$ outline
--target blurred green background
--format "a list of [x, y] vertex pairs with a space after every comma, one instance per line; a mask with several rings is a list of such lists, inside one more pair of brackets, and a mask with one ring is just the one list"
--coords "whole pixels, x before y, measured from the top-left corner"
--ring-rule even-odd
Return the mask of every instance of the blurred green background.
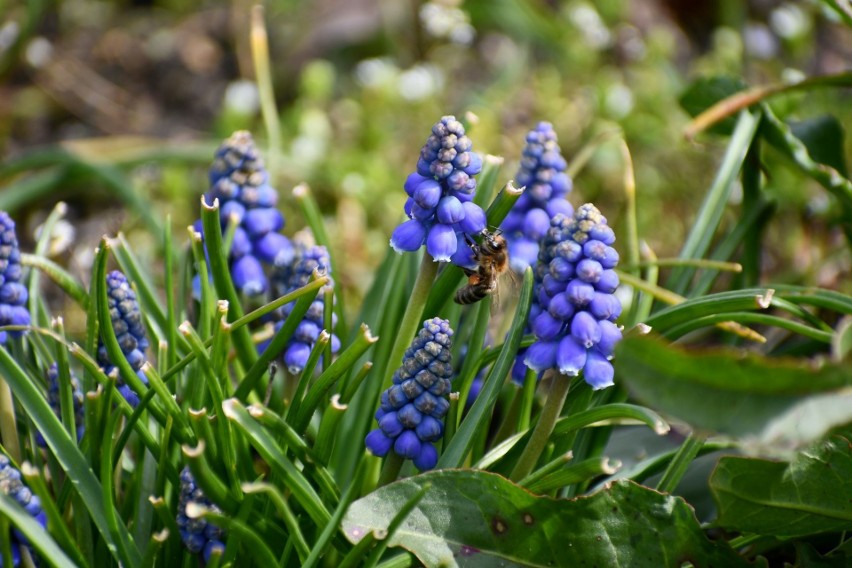
[[[698, 77], [725, 75], [756, 85], [846, 71], [852, 58], [852, 35], [840, 22], [836, 2], [605, 0], [601, 1], [485, 0], [419, 2], [407, 0], [267, 1], [265, 11], [275, 95], [283, 133], [282, 155], [267, 155], [291, 234], [304, 226], [290, 190], [301, 181], [309, 184], [321, 205], [342, 271], [336, 277], [354, 301], [370, 283], [372, 270], [385, 254], [391, 229], [402, 219], [403, 184], [433, 123], [445, 113], [467, 118], [475, 151], [505, 157], [500, 184], [514, 176], [526, 132], [542, 119], [553, 123], [568, 161], [591, 143], [595, 149], [575, 180], [572, 202], [594, 201], [618, 231], [624, 230], [624, 168], [620, 140], [626, 140], [635, 165], [639, 234], [659, 257], [676, 256], [717, 167], [728, 139], [706, 133], [688, 142], [682, 132], [690, 118], [677, 101]], [[206, 167], [218, 142], [236, 129], [249, 129], [266, 149], [266, 137], [254, 75], [250, 38], [252, 2], [33, 0], [0, 8], [0, 204], [17, 218], [24, 247], [58, 199], [69, 203], [65, 242], [59, 238], [52, 255], [78, 273], [86, 273], [99, 235], [123, 229], [138, 249], [156, 255], [149, 222], [170, 215], [178, 237], [198, 215], [198, 197], [206, 188]], [[834, 198], [767, 147], [764, 157], [767, 196], [778, 204], [767, 231], [763, 279], [850, 290], [850, 254], [839, 228]], [[786, 120], [807, 120], [831, 113], [846, 125], [851, 115], [848, 90], [824, 89], [773, 97], [772, 108]], [[135, 201], [118, 191], [123, 185], [132, 189]]]

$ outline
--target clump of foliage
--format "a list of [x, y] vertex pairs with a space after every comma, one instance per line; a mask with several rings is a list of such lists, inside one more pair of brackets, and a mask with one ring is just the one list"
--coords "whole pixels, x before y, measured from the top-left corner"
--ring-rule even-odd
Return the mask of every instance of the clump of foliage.
[[[695, 115], [692, 136], [712, 127], [727, 140], [725, 154], [675, 258], [659, 258], [639, 240], [636, 187], [631, 168], [625, 176], [624, 211], [586, 199], [549, 123], [530, 123], [514, 185], [499, 158], [474, 153], [479, 125], [446, 114], [411, 148], [398, 187], [397, 228], [382, 235], [384, 254], [362, 296], [352, 301], [340, 284], [350, 258], [336, 252], [319, 206], [306, 184], [281, 197], [250, 133], [239, 130], [210, 155], [209, 190], [191, 205], [200, 219], [181, 238], [158, 212], [139, 210], [159, 254], [146, 256], [122, 232], [99, 240], [85, 279], [49, 259], [46, 250], [66, 210], [60, 203], [46, 220], [32, 252], [21, 252], [11, 217], [0, 213], [0, 335], [0, 564], [7, 566], [468, 566], [758, 566], [785, 560], [811, 566], [849, 563], [852, 522], [852, 398], [852, 297], [842, 291], [760, 279], [773, 203], [766, 190], [769, 152], [824, 188], [837, 209], [837, 232], [847, 257], [852, 243], [852, 182], [832, 145], [843, 144], [833, 120], [791, 127], [769, 103], [789, 87], [750, 90], [723, 78], [695, 82], [681, 101]], [[456, 290], [484, 276], [482, 239], [503, 226], [511, 260], [487, 270], [521, 276], [469, 306], [452, 302]], [[41, 284], [44, 277], [73, 305], [84, 323], [72, 332]], [[278, 197], [300, 222], [308, 231], [286, 234]], [[795, 89], [849, 83], [845, 75], [804, 80]], [[124, 200], [141, 208], [139, 194], [121, 184]], [[658, 229], [664, 232], [672, 214], [661, 208]], [[743, 192], [739, 205], [728, 205], [737, 183]]]

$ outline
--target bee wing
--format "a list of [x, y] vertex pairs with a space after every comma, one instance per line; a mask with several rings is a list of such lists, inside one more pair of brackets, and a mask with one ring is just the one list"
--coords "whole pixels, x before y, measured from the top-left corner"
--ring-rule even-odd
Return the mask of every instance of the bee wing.
[[511, 307], [512, 302], [508, 299], [516, 298], [521, 286], [521, 276], [516, 273], [512, 270], [508, 269], [498, 276], [497, 281], [497, 285], [493, 293], [491, 294], [492, 298], [491, 309], [492, 315], [495, 315], [503, 306], [502, 298], [507, 298], [506, 306]]

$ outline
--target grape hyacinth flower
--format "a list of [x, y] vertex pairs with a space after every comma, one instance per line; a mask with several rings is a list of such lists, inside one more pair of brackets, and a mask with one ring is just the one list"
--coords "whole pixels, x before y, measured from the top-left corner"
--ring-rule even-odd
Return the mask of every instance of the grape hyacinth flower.
[[[29, 487], [23, 482], [21, 472], [11, 464], [9, 458], [4, 455], [0, 454], [0, 491], [18, 502], [42, 527], [46, 527], [47, 517], [41, 507], [39, 497], [33, 494]], [[11, 547], [14, 568], [21, 564], [21, 548], [26, 546], [31, 556], [35, 554], [26, 538], [17, 528], [11, 528], [9, 534], [5, 536]], [[0, 566], [2, 566], [2, 557], [0, 557]]]
[[[278, 298], [308, 284], [315, 269], [330, 276], [331, 270], [330, 258], [326, 247], [319, 245], [309, 247], [297, 246], [295, 260], [289, 264], [278, 266], [274, 269], [271, 278], [273, 291]], [[324, 290], [333, 286], [334, 282], [330, 279], [328, 284], [321, 288], [284, 350], [283, 360], [289, 372], [293, 374], [301, 373], [307, 362], [311, 351], [324, 326]], [[282, 321], [277, 322], [275, 329], [278, 331], [295, 304], [295, 300], [281, 308]], [[338, 353], [341, 341], [332, 333], [330, 341], [332, 354]], [[338, 321], [336, 314], [332, 314], [332, 329]]]
[[531, 325], [537, 340], [526, 352], [525, 363], [537, 372], [556, 367], [563, 375], [576, 376], [582, 371], [584, 379], [594, 389], [601, 389], [612, 385], [614, 372], [611, 360], [615, 346], [622, 336], [621, 330], [614, 322], [621, 313], [621, 304], [614, 294], [619, 282], [614, 269], [618, 261], [618, 254], [612, 247], [615, 236], [606, 219], [592, 204], [585, 204], [577, 209], [572, 218], [559, 214], [551, 220], [551, 226], [543, 240], [535, 275], [537, 304], [530, 314]]
[[[85, 429], [84, 419], [85, 421], [84, 396], [77, 377], [71, 372], [71, 385], [76, 428], [77, 440], [82, 439]], [[61, 417], [60, 388], [60, 375], [57, 364], [53, 363], [47, 370], [48, 390], [47, 396], [49, 405], [57, 417]], [[37, 435], [37, 442], [40, 447], [46, 447], [46, 441], [40, 432]]]
[[[278, 195], [276, 190], [269, 184], [269, 176], [250, 133], [246, 131], [238, 131], [223, 143], [216, 152], [214, 160], [209, 172], [210, 189], [204, 198], [210, 206], [215, 199], [219, 200], [220, 221], [224, 235], [232, 218], [237, 222], [229, 254], [229, 263], [233, 282], [237, 290], [249, 296], [255, 296], [267, 292], [268, 282], [263, 265], [284, 264], [292, 261], [294, 253], [293, 246], [289, 239], [280, 233], [285, 223], [284, 217], [276, 208]], [[199, 221], [196, 225], [197, 232], [202, 232]]]
[[526, 143], [515, 182], [526, 188], [500, 226], [507, 241], [511, 268], [518, 273], [523, 273], [527, 266], [533, 266], [538, 258], [539, 243], [549, 228], [551, 218], [560, 213], [570, 217], [573, 213], [573, 207], [565, 198], [572, 188], [572, 181], [565, 171], [568, 164], [562, 155], [553, 126], [547, 122], [541, 122], [526, 135]]
[[[22, 274], [20, 258], [20, 252], [15, 230], [15, 223], [6, 212], [0, 210], [0, 326], [13, 325], [29, 325], [31, 320], [26, 305], [28, 298], [27, 288], [20, 282]], [[7, 338], [7, 331], [0, 331], [0, 343], [5, 343]], [[22, 332], [8, 332], [15, 336]]]
[[402, 365], [393, 375], [392, 386], [381, 395], [381, 405], [375, 416], [379, 426], [367, 435], [365, 445], [376, 456], [383, 457], [391, 450], [401, 458], [413, 460], [414, 465], [421, 471], [431, 469], [437, 464], [438, 454], [434, 444], [443, 436], [444, 426], [442, 420], [450, 407], [447, 397], [451, 389], [452, 366], [450, 360], [451, 339], [453, 332], [447, 320], [433, 318], [424, 322], [421, 330], [405, 353]]
[[472, 151], [472, 143], [466, 135], [463, 125], [452, 116], [445, 116], [432, 127], [432, 133], [421, 150], [416, 172], [409, 175], [404, 185], [405, 192], [410, 196], [405, 205], [405, 212], [409, 219], [398, 226], [393, 232], [390, 243], [396, 252], [415, 251], [425, 244], [427, 251], [435, 261], [449, 261], [462, 266], [471, 266], [473, 262], [470, 249], [465, 243], [463, 234], [477, 234], [486, 227], [486, 217], [482, 208], [472, 202], [476, 187], [475, 176], [482, 170], [482, 161], [479, 155]]
[[183, 543], [192, 553], [202, 553], [205, 562], [209, 561], [210, 556], [215, 548], [224, 551], [225, 546], [222, 540], [225, 531], [200, 517], [191, 519], [187, 514], [187, 505], [193, 503], [215, 512], [221, 512], [219, 508], [208, 499], [197, 485], [188, 467], [184, 467], [180, 475], [180, 490], [177, 516], [176, 520]]
[[[148, 385], [148, 379], [141, 369], [146, 360], [145, 351], [149, 345], [141, 314], [135, 293], [123, 273], [116, 270], [108, 274], [106, 280], [109, 312], [116, 338], [127, 361], [143, 383]], [[110, 374], [116, 367], [110, 359], [102, 338], [99, 342], [97, 358], [105, 373]], [[139, 402], [139, 397], [124, 381], [119, 374], [117, 385], [117, 389], [126, 400], [135, 408]]]

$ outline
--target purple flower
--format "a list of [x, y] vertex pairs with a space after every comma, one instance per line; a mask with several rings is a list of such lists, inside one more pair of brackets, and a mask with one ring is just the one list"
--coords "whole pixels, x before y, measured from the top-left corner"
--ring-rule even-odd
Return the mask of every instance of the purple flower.
[[294, 259], [293, 246], [287, 238], [278, 232], [286, 225], [283, 215], [276, 209], [277, 193], [269, 184], [268, 173], [250, 134], [246, 131], [237, 131], [217, 149], [210, 173], [210, 189], [205, 197], [208, 204], [212, 204], [215, 198], [219, 200], [221, 225], [224, 233], [232, 221], [237, 223], [229, 254], [229, 262], [233, 282], [237, 290], [248, 296], [257, 296], [267, 291], [268, 281], [263, 265], [287, 264]]
[[[47, 517], [40, 504], [40, 500], [24, 482], [20, 471], [14, 467], [8, 457], [0, 453], [0, 491], [18, 502], [42, 527], [46, 527]], [[31, 555], [38, 561], [38, 556], [30, 546], [26, 537], [18, 530], [10, 527], [8, 535], [0, 535], [5, 540], [11, 545], [14, 566], [18, 567], [20, 560], [20, 547], [26, 547]]]
[[[135, 293], [123, 273], [117, 270], [109, 273], [106, 278], [109, 312], [116, 338], [127, 361], [143, 383], [147, 384], [148, 380], [141, 368], [146, 360], [145, 351], [149, 345], [141, 314]], [[110, 359], [103, 341], [99, 340], [97, 359], [107, 375], [116, 367]], [[139, 403], [138, 394], [132, 391], [119, 375], [117, 387], [127, 401], [134, 407]]]
[[375, 416], [379, 427], [370, 432], [365, 439], [365, 445], [373, 454], [382, 457], [392, 450], [400, 457], [411, 460], [420, 471], [432, 469], [438, 461], [438, 453], [434, 445], [443, 435], [443, 419], [450, 407], [446, 397], [451, 389], [452, 366], [450, 362], [451, 338], [453, 334], [448, 321], [438, 318], [425, 321], [419, 333], [405, 353], [401, 367], [394, 373], [392, 386], [382, 394], [380, 407]]
[[[20, 282], [22, 272], [20, 261], [20, 252], [15, 230], [15, 223], [6, 212], [0, 210], [0, 326], [13, 325], [30, 326], [30, 315], [26, 308], [28, 296], [27, 289]], [[3, 330], [0, 334], [0, 344], [5, 342], [8, 334]], [[14, 336], [20, 336], [22, 332], [9, 332]]]
[[[308, 284], [315, 269], [330, 275], [331, 269], [330, 259], [326, 248], [322, 246], [306, 247], [298, 244], [295, 251], [293, 261], [287, 264], [276, 266], [271, 276], [273, 296], [280, 297]], [[293, 374], [302, 373], [319, 333], [324, 327], [324, 307], [323, 290], [321, 289], [313, 303], [298, 326], [293, 336], [285, 347], [283, 353], [283, 360], [289, 372]], [[275, 324], [276, 332], [283, 325], [283, 321], [289, 314], [295, 302], [282, 306], [278, 317], [282, 319]], [[330, 342], [332, 353], [338, 353], [341, 343], [336, 336], [332, 334]], [[333, 287], [335, 283], [331, 279], [325, 287]], [[336, 325], [336, 315], [332, 316], [332, 328]]]
[[224, 536], [224, 531], [201, 517], [191, 518], [187, 516], [187, 506], [192, 502], [214, 512], [221, 513], [220, 509], [208, 499], [197, 485], [188, 467], [184, 467], [180, 475], [180, 489], [176, 522], [184, 545], [193, 553], [202, 553], [206, 563], [214, 550], [224, 551], [225, 545], [222, 540]]
[[501, 226], [509, 245], [511, 268], [520, 274], [529, 266], [533, 265], [538, 255], [539, 242], [549, 228], [551, 218], [558, 213], [570, 216], [574, 210], [565, 198], [572, 188], [572, 182], [565, 172], [567, 164], [561, 153], [556, 134], [549, 122], [541, 122], [528, 133], [519, 168], [515, 180], [518, 185], [526, 188], [524, 194], [519, 198]]
[[[71, 372], [70, 378], [75, 422], [76, 426], [77, 441], [81, 439], [85, 431], [85, 422], [84, 396], [77, 377]], [[50, 406], [56, 416], [61, 418], [60, 389], [59, 381], [61, 380], [57, 364], [53, 362], [46, 372], [48, 385], [47, 399]], [[42, 448], [46, 447], [46, 441], [39, 431], [36, 436], [37, 444]]]
[[471, 202], [476, 188], [475, 176], [482, 170], [482, 159], [471, 150], [473, 144], [466, 135], [462, 124], [452, 116], [445, 116], [433, 126], [431, 134], [422, 148], [417, 164], [417, 171], [409, 175], [403, 187], [409, 196], [404, 209], [409, 220], [396, 227], [389, 242], [396, 252], [414, 252], [425, 244], [428, 252], [435, 261], [448, 261], [468, 267], [473, 261], [465, 251], [463, 233], [476, 234], [486, 227], [486, 217], [482, 208]]
[[525, 352], [525, 361], [528, 367], [540, 372], [555, 367], [563, 375], [576, 376], [582, 372], [585, 381], [596, 390], [613, 385], [613, 368], [610, 361], [615, 345], [621, 338], [621, 331], [614, 321], [621, 313], [621, 304], [613, 294], [619, 281], [613, 270], [619, 256], [611, 246], [615, 237], [606, 220], [592, 204], [586, 204], [578, 208], [572, 218], [557, 214], [551, 221], [551, 226], [544, 239], [536, 268], [536, 295], [540, 307], [545, 309], [532, 320], [532, 329], [538, 340]]

